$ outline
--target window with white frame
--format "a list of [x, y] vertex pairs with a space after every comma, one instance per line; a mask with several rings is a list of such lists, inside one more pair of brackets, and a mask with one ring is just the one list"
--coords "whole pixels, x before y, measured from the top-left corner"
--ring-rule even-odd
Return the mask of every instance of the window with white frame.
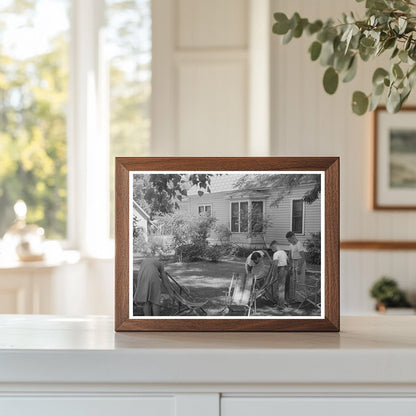
[[264, 201], [240, 201], [231, 203], [231, 232], [236, 233], [250, 232], [255, 233], [261, 233], [264, 229]]
[[262, 201], [253, 201], [252, 200], [251, 205], [250, 228], [252, 233], [262, 233], [264, 230], [264, 202]]
[[24, 199], [28, 207], [28, 222], [37, 224], [45, 228], [47, 238], [68, 240], [71, 246], [91, 252], [91, 248], [100, 251], [99, 243], [112, 237], [114, 186], [114, 156], [135, 155], [148, 155], [150, 139], [150, 111], [152, 46], [151, 39], [151, 0], [33, 0], [29, 1], [3, 0], [0, 8], [0, 239], [13, 220], [13, 206], [17, 199]]
[[299, 234], [303, 234], [304, 232], [304, 203], [303, 199], [299, 199], [295, 200], [292, 200], [292, 226], [291, 228], [294, 233]]
[[207, 215], [211, 215], [212, 213], [212, 205], [210, 204], [206, 204], [208, 205], [199, 205], [198, 208], [198, 214], [200, 215], [205, 213]]

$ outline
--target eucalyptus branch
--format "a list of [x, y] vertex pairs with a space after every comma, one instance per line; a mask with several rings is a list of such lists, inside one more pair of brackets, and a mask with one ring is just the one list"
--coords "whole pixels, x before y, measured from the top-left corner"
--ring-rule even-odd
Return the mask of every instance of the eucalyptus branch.
[[[361, 115], [376, 108], [387, 91], [386, 101], [387, 109], [391, 112], [399, 111], [413, 89], [416, 76], [416, 2], [409, 0], [365, 0], [366, 17], [362, 19], [356, 19], [352, 13], [343, 15], [343, 19], [338, 21], [336, 26], [331, 18], [325, 22], [319, 20], [312, 22], [296, 13], [290, 19], [283, 13], [274, 13], [276, 22], [273, 26], [273, 32], [278, 35], [282, 35], [284, 45], [295, 39], [307, 34], [315, 38], [309, 49], [310, 56], [313, 61], [319, 60], [320, 64], [326, 68], [323, 79], [324, 90], [329, 94], [334, 94], [338, 87], [339, 82], [349, 82], [356, 76], [358, 59], [366, 62], [378, 56], [391, 51], [391, 64], [388, 68], [378, 67], [373, 75], [372, 86], [372, 91], [369, 95], [357, 90], [353, 93], [352, 108], [356, 114]], [[364, 0], [355, 0], [360, 3]]]

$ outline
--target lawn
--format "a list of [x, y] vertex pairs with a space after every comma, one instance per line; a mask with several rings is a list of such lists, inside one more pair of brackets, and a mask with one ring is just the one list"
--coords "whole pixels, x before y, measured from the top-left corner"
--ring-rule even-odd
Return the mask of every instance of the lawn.
[[[219, 316], [225, 314], [226, 296], [229, 288], [233, 273], [237, 273], [244, 274], [244, 262], [238, 262], [222, 261], [218, 262], [199, 261], [190, 263], [169, 263], [165, 264], [166, 271], [181, 285], [188, 289], [192, 296], [197, 301], [207, 301], [204, 308], [210, 316]], [[256, 315], [262, 316], [303, 315], [319, 315], [321, 311], [308, 305], [300, 310], [297, 310], [298, 304], [292, 305], [282, 310], [279, 310], [269, 302], [259, 298], [257, 305], [257, 310]], [[172, 301], [164, 289], [162, 292], [162, 315], [172, 315]], [[267, 266], [258, 268], [256, 273], [260, 275], [264, 273]], [[307, 275], [307, 281], [313, 277]]]

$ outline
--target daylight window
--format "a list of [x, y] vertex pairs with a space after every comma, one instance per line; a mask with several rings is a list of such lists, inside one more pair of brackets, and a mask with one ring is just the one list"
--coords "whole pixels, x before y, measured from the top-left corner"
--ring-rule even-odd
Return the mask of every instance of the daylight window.
[[114, 237], [114, 157], [119, 156], [143, 156], [149, 154], [150, 138], [151, 57], [152, 58], [151, 0], [106, 0], [106, 46], [107, 50], [110, 90], [109, 89], [110, 111], [109, 129], [110, 191], [109, 199], [110, 207], [110, 234]]
[[28, 207], [27, 221], [44, 227], [48, 238], [65, 238], [67, 233], [67, 132], [68, 81], [69, 65], [68, 61], [70, 0], [34, 0], [28, 3], [16, 0], [3, 0], [0, 9], [0, 114], [1, 120], [0, 145], [0, 238], [14, 219], [13, 206], [18, 199], [23, 199]]
[[[68, 240], [77, 247], [87, 241], [88, 247], [95, 247], [97, 240], [103, 240], [96, 229], [103, 229], [102, 238], [113, 237], [114, 209], [114, 156], [149, 155], [150, 131], [151, 61], [152, 55], [151, 28], [151, 0], [99, 0], [95, 1], [55, 0], [2, 0], [0, 7], [0, 239], [14, 220], [13, 206], [18, 199], [24, 199], [28, 208], [27, 222], [44, 227], [47, 239]], [[92, 207], [97, 200], [99, 211]]]

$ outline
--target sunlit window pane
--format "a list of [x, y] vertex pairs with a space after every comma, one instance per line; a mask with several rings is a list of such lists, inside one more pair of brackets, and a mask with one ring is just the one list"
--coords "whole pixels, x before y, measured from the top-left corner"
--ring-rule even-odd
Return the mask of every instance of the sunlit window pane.
[[0, 5], [0, 239], [13, 220], [13, 206], [17, 199], [23, 199], [28, 205], [27, 221], [44, 227], [48, 238], [66, 238], [67, 207], [66, 174], [67, 176], [66, 115], [68, 92], [69, 0], [1, 0]]
[[114, 232], [114, 156], [144, 156], [149, 154], [150, 130], [151, 65], [151, 0], [106, 0], [107, 34], [107, 50], [110, 78], [110, 186], [111, 236]]

